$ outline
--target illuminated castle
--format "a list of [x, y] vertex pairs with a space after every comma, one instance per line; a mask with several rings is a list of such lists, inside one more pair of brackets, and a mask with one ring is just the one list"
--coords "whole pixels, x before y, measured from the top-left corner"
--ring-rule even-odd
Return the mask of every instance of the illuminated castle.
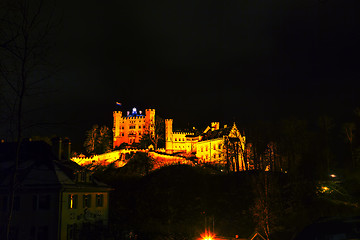
[[122, 111], [114, 111], [113, 114], [114, 125], [113, 126], [113, 146], [114, 148], [118, 146], [123, 143], [131, 144], [137, 142], [139, 142], [142, 136], [147, 133], [154, 135], [155, 131], [155, 109], [145, 109], [145, 115], [142, 114], [142, 111], [137, 112], [137, 108], [133, 108], [131, 115], [129, 110], [126, 116], [122, 116]]
[[178, 153], [178, 152], [190, 154], [195, 154], [200, 161], [224, 164], [229, 156], [229, 151], [237, 150], [236, 157], [232, 152], [232, 157], [238, 158], [241, 165], [240, 170], [244, 170], [244, 161], [242, 152], [245, 150], [245, 136], [242, 136], [234, 123], [232, 127], [225, 125], [222, 129], [219, 122], [213, 122], [200, 134], [196, 134], [192, 132], [183, 132], [173, 131], [173, 119], [165, 119], [165, 151], [168, 153]]
[[[201, 133], [193, 131], [173, 131], [173, 119], [165, 119], [165, 152], [169, 154], [179, 153], [194, 156], [202, 162], [209, 162], [223, 164], [227, 162], [230, 158], [237, 161], [241, 166], [237, 169], [243, 170], [245, 166], [243, 156], [243, 152], [245, 148], [245, 138], [236, 127], [235, 123], [229, 128], [226, 124], [222, 129], [219, 122], [213, 122]], [[155, 134], [155, 109], [146, 109], [144, 115], [134, 107], [131, 113], [128, 111], [126, 116], [122, 116], [122, 111], [113, 111], [114, 122], [113, 133], [113, 148], [117, 147], [124, 143], [130, 144], [139, 142], [143, 135], [149, 133], [154, 136]]]

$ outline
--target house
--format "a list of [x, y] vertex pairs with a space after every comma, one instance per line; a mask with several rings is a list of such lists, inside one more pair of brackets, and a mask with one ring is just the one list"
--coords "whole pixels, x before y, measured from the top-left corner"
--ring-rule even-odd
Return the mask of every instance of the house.
[[[57, 158], [48, 144], [41, 142], [24, 141], [21, 145], [13, 207], [13, 211], [10, 231], [11, 239], [41, 239], [75, 240], [84, 232], [90, 233], [106, 228], [108, 221], [110, 187], [94, 178], [90, 173], [72, 161]], [[11, 190], [10, 186], [15, 164], [16, 143], [0, 143], [0, 235], [0, 240], [6, 232], [5, 228], [9, 214], [10, 194]]]

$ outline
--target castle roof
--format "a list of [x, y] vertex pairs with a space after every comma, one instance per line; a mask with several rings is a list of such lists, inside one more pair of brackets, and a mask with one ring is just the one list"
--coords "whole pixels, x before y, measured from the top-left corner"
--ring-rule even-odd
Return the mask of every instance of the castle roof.
[[130, 114], [129, 110], [128, 113], [126, 117], [126, 118], [135, 117], [143, 117], [146, 116], [141, 114], [142, 112], [143, 111], [139, 111], [139, 115], [136, 108], [135, 107], [132, 109], [132, 113]]
[[202, 134], [203, 137], [202, 138], [203, 141], [208, 140], [219, 138], [224, 137], [222, 136], [227, 136], [229, 135], [232, 128], [231, 127], [227, 127], [225, 128], [221, 128], [217, 130], [210, 131], [206, 131], [208, 132]]

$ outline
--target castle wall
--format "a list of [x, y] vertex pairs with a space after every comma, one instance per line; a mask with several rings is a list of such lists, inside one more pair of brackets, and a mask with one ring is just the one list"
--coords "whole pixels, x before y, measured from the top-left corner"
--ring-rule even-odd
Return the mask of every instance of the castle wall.
[[122, 149], [120, 150], [116, 150], [111, 152], [98, 155], [95, 155], [91, 157], [77, 157], [71, 158], [71, 160], [82, 166], [91, 164], [98, 165], [103, 165], [105, 166], [110, 164], [118, 160], [121, 160], [117, 162], [117, 167], [121, 167], [125, 165], [126, 164], [124, 155], [128, 153], [142, 152], [146, 152], [149, 150], [145, 149]]
[[213, 139], [205, 141], [201, 141], [196, 143], [196, 157], [200, 159], [203, 162], [218, 162], [220, 163], [225, 161], [226, 159], [224, 146], [224, 142], [223, 138], [216, 138], [218, 139]]
[[197, 141], [192, 138], [186, 137], [190, 135], [194, 135], [193, 133], [181, 132], [174, 132], [173, 135], [173, 143], [172, 141], [173, 148], [173, 152], [185, 152], [190, 153], [194, 151], [196, 151], [195, 150], [194, 146]]

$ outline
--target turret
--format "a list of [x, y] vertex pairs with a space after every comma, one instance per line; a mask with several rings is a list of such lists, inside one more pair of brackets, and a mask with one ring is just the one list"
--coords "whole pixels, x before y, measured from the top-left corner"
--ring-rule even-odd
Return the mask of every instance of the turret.
[[172, 153], [173, 147], [173, 119], [165, 119], [165, 148], [167, 153]]

